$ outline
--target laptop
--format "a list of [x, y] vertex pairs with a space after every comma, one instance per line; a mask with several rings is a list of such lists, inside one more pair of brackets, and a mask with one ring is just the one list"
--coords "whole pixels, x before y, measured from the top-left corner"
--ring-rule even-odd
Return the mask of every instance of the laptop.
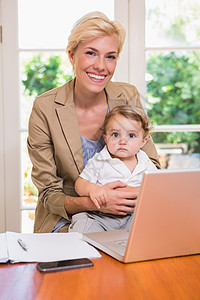
[[196, 254], [200, 253], [200, 168], [193, 170], [161, 170], [150, 172], [146, 172], [143, 177], [142, 185], [141, 185], [130, 231], [126, 230], [110, 231], [82, 234], [85, 241], [118, 260], [122, 262], [127, 263], [181, 256]]

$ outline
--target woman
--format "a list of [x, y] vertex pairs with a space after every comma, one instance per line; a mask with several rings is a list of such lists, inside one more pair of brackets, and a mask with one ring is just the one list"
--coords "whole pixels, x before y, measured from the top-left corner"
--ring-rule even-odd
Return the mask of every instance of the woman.
[[[104, 147], [101, 130], [105, 116], [113, 107], [125, 104], [142, 107], [137, 89], [131, 84], [111, 82], [116, 66], [125, 38], [125, 32], [122, 26], [116, 21], [112, 22], [102, 13], [96, 12], [85, 16], [75, 24], [68, 41], [67, 52], [75, 74], [75, 78], [63, 86], [50, 91], [40, 96], [35, 100], [29, 122], [28, 150], [33, 165], [32, 178], [39, 192], [38, 202], [35, 217], [34, 232], [67, 232], [70, 221], [72, 215], [79, 212], [96, 210], [95, 206], [89, 197], [78, 197], [73, 185], [89, 159]], [[107, 184], [105, 188], [108, 196], [107, 205], [101, 208], [102, 212], [120, 215], [125, 215], [133, 211], [138, 191], [130, 191], [126, 185], [118, 181]], [[149, 139], [143, 149], [155, 164], [160, 167], [157, 153], [153, 142]]]

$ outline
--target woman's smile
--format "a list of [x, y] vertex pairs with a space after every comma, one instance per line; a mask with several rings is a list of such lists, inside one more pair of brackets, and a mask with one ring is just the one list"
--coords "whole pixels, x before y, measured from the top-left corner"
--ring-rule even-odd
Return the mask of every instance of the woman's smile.
[[102, 82], [106, 77], [106, 75], [98, 74], [87, 72], [86, 72], [89, 78], [93, 81], [98, 82]]

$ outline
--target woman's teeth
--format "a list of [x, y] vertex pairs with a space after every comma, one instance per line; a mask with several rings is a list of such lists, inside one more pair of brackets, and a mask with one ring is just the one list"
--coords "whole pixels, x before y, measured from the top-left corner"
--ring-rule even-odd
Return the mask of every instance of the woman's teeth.
[[100, 80], [102, 80], [106, 77], [103, 75], [97, 75], [89, 73], [88, 72], [88, 76], [95, 79]]

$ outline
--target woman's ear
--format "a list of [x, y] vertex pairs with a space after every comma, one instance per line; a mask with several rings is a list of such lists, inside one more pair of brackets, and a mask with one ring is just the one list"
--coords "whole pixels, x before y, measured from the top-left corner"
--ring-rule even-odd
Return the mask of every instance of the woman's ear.
[[71, 64], [74, 65], [74, 52], [73, 54], [72, 50], [68, 50], [68, 56]]

